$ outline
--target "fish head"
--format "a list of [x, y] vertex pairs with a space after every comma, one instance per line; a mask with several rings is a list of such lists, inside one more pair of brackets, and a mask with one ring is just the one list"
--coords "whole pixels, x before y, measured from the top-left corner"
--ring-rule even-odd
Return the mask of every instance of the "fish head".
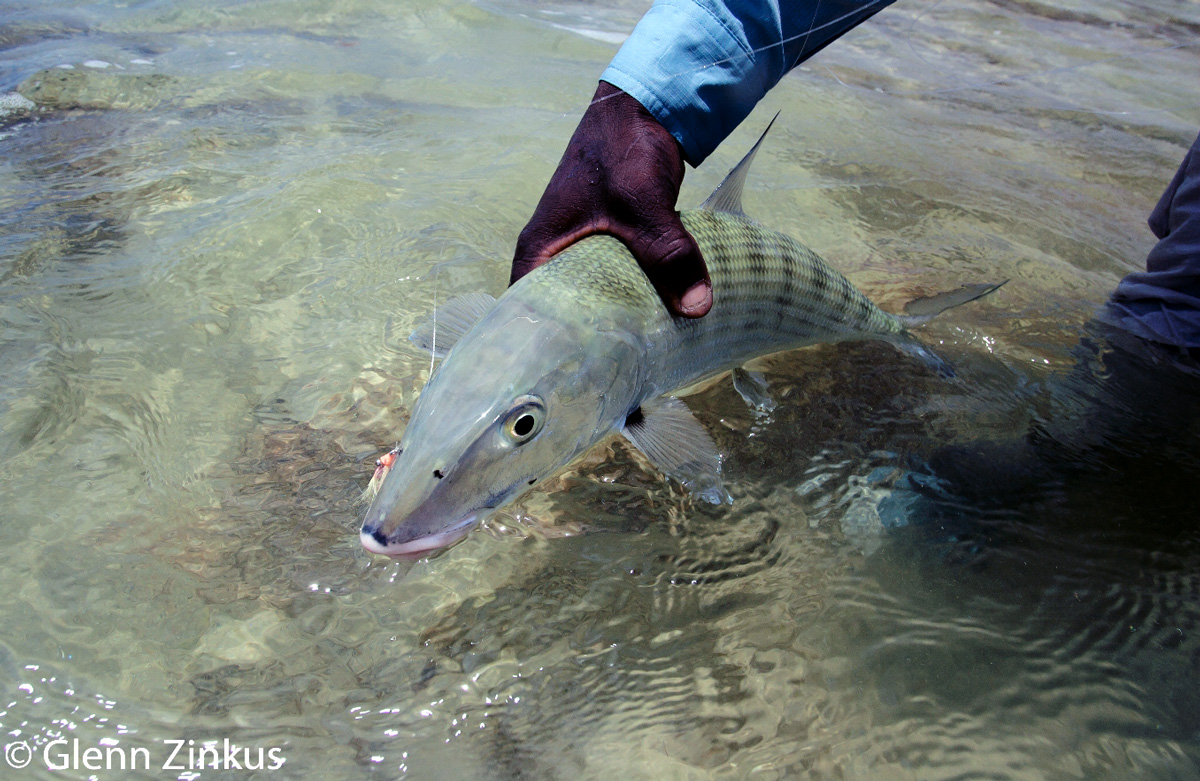
[[552, 317], [530, 306], [502, 302], [452, 348], [421, 393], [400, 444], [399, 453], [367, 513], [360, 533], [366, 550], [396, 557], [417, 557], [457, 542], [490, 512], [519, 497], [612, 431], [624, 418], [634, 400], [640, 354], [629, 340], [572, 317]]

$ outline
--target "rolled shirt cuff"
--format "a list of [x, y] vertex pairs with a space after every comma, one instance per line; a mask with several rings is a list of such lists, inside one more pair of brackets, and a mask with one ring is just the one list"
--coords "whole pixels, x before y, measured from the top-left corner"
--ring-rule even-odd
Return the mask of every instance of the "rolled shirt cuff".
[[715, 16], [712, 9], [692, 2], [659, 1], [648, 11], [600, 78], [637, 99], [682, 145], [686, 159], [694, 166], [699, 165], [746, 116], [775, 82], [767, 76], [765, 64], [742, 38], [730, 29], [737, 20]]
[[636, 98], [680, 141], [689, 164], [699, 165], [789, 70], [894, 1], [885, 0], [658, 0], [642, 19], [601, 78]]

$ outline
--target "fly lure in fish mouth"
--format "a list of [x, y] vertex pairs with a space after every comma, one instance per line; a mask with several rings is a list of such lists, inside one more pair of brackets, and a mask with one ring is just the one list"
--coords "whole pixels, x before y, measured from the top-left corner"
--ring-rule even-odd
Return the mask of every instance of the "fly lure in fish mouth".
[[397, 446], [375, 461], [375, 469], [371, 479], [360, 497], [360, 501], [368, 502], [374, 499], [384, 479], [394, 464], [401, 451], [401, 447]]
[[706, 257], [716, 293], [712, 310], [700, 321], [672, 317], [625, 245], [608, 235], [591, 236], [574, 244], [511, 286], [498, 300], [477, 292], [438, 305], [438, 322], [421, 325], [410, 339], [442, 359], [418, 398], [393, 463], [384, 475], [362, 525], [361, 540], [367, 551], [395, 556], [424, 555], [464, 538], [478, 522], [612, 435], [623, 435], [661, 471], [701, 498], [718, 503], [731, 501], [721, 482], [721, 457], [709, 434], [672, 392], [733, 370], [736, 388], [741, 365], [767, 354], [820, 343], [872, 339], [886, 341], [945, 375], [950, 367], [908, 331], [943, 311], [991, 293], [999, 285], [974, 285], [911, 303], [903, 316], [885, 313], [807, 247], [748, 218], [741, 208], [741, 189], [761, 139], [700, 208], [680, 215]]

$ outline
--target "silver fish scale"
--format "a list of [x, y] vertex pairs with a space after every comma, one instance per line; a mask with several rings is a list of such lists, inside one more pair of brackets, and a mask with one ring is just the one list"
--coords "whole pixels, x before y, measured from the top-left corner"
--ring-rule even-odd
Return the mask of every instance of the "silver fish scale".
[[657, 354], [648, 356], [652, 383], [661, 391], [674, 390], [762, 355], [817, 343], [859, 339], [904, 337], [905, 328], [897, 318], [884, 312], [813, 252], [789, 237], [766, 228], [741, 215], [699, 210], [682, 213], [683, 223], [697, 241], [707, 262], [714, 289], [714, 306], [708, 315], [700, 319], [670, 318], [655, 291], [624, 245], [609, 236], [588, 237], [567, 249], [535, 274], [540, 294], [566, 298], [582, 309], [628, 307], [638, 311]]

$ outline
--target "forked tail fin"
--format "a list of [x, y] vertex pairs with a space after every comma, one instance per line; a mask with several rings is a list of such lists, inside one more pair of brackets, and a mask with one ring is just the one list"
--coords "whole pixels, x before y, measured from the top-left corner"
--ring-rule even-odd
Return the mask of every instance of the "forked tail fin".
[[[995, 284], [983, 284], [967, 285], [954, 290], [912, 300], [905, 307], [905, 314], [896, 316], [906, 327], [919, 326], [950, 309], [978, 299], [993, 292], [1005, 284], [1008, 280]], [[910, 334], [906, 333], [892, 341], [897, 348], [919, 360], [931, 368], [944, 378], [951, 378], [955, 376], [955, 372], [949, 363], [928, 346], [923, 344]]]
[[1008, 280], [999, 283], [967, 285], [954, 290], [912, 300], [905, 305], [905, 314], [896, 316], [907, 327], [915, 327], [923, 324], [945, 311], [978, 299], [991, 293], [1003, 286]]

